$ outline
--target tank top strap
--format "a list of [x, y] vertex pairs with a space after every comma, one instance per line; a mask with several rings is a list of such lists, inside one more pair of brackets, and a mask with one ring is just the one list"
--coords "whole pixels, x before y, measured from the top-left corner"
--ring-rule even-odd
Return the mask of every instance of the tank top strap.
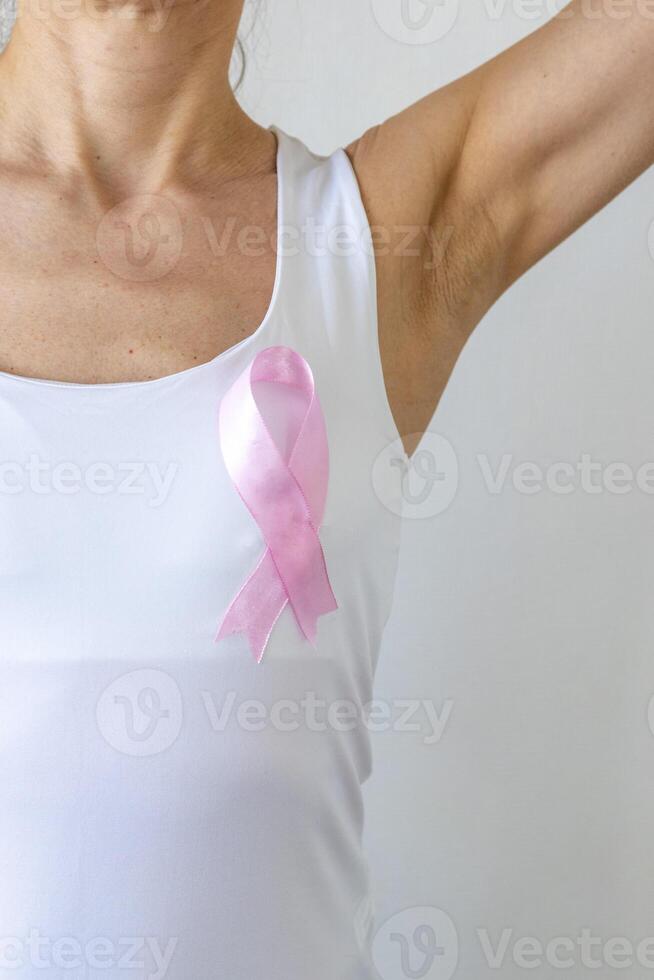
[[379, 345], [376, 271], [370, 226], [355, 173], [346, 151], [341, 146], [327, 156], [315, 155], [300, 139], [272, 126], [279, 143], [278, 163], [279, 173], [278, 247], [280, 251], [281, 283], [278, 314], [284, 321], [280, 330], [289, 346], [295, 346], [326, 378], [325, 383], [334, 384], [345, 394], [350, 394], [368, 418], [378, 443], [397, 441], [399, 434], [389, 404], [382, 368]]

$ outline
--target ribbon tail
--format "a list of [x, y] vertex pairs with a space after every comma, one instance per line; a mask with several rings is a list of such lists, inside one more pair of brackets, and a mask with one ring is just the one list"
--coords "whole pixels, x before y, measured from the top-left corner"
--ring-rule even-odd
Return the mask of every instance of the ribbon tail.
[[296, 532], [295, 546], [290, 555], [281, 555], [279, 563], [284, 566], [285, 578], [285, 588], [296, 619], [305, 638], [315, 647], [317, 638], [317, 626], [319, 617], [339, 609], [329, 578], [324, 555], [316, 531], [308, 527], [303, 528], [304, 533]]
[[258, 566], [232, 601], [219, 627], [215, 638], [216, 643], [228, 636], [241, 633], [246, 635], [250, 649], [257, 663], [261, 663], [274, 626], [288, 602], [288, 598], [277, 573], [270, 552], [266, 551]]
[[317, 643], [318, 621], [320, 617], [338, 609], [338, 605], [333, 593], [329, 580], [326, 577], [322, 588], [313, 593], [311, 608], [304, 608], [304, 604], [295, 603], [293, 607], [296, 618], [305, 637], [315, 649]]

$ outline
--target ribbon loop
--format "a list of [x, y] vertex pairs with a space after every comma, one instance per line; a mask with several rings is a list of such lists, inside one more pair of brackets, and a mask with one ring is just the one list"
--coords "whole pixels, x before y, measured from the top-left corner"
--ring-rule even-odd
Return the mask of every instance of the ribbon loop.
[[[232, 482], [260, 528], [267, 547], [259, 563], [231, 603], [217, 633], [217, 641], [233, 633], [245, 632], [256, 660], [260, 663], [275, 623], [288, 604], [307, 640], [315, 645], [318, 617], [337, 609], [318, 532], [323, 519], [329, 474], [329, 452], [324, 418], [309, 365], [296, 351], [279, 345], [259, 352], [225, 395], [220, 405], [219, 430], [223, 457]], [[269, 425], [265, 421], [264, 390], [274, 397], [275, 411]], [[264, 386], [258, 398], [255, 394], [254, 385]]]

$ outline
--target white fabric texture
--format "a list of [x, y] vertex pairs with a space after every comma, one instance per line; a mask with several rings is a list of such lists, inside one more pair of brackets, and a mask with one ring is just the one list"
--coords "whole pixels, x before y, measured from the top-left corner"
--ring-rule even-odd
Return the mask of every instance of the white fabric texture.
[[[265, 319], [249, 338], [203, 365], [152, 381], [96, 385], [60, 383], [0, 374], [0, 621], [2, 633], [0, 664], [0, 965], [17, 977], [42, 978], [211, 980], [360, 980], [371, 976], [369, 949], [371, 900], [362, 837], [362, 784], [370, 774], [370, 739], [362, 708], [370, 700], [379, 644], [392, 600], [399, 544], [399, 482], [392, 466], [372, 468], [379, 454], [398, 437], [383, 384], [377, 336], [374, 261], [366, 244], [367, 221], [352, 168], [343, 150], [318, 158], [299, 141], [278, 129], [279, 251], [274, 293]], [[288, 607], [276, 625], [262, 664], [257, 666], [242, 635], [214, 643], [217, 622], [265, 549], [260, 532], [228, 478], [218, 443], [217, 415], [221, 397], [259, 350], [279, 343], [296, 349], [311, 365], [326, 421], [332, 467], [321, 538], [338, 610], [320, 619], [317, 650], [305, 641]], [[312, 247], [311, 224], [344, 228], [357, 247]]]

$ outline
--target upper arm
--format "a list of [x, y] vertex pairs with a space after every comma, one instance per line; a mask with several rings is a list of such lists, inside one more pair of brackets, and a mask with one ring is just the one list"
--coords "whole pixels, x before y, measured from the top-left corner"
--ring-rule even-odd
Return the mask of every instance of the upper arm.
[[492, 222], [503, 267], [497, 279], [504, 288], [606, 204], [654, 161], [654, 11], [647, 17], [645, 5], [624, 4], [623, 0], [605, 0], [594, 9], [586, 0], [575, 0], [541, 29], [466, 76], [421, 100], [367, 135], [358, 149], [363, 171], [370, 170], [369, 193], [374, 199], [376, 186], [387, 202], [380, 207], [387, 221], [400, 212], [409, 222], [437, 224], [446, 215], [456, 223], [464, 223], [482, 212]]
[[506, 261], [505, 277], [507, 285], [609, 202], [654, 161], [654, 19], [643, 17], [637, 4], [630, 6], [625, 19], [623, 3], [606, 0], [592, 17], [586, 1], [572, 4], [550, 23], [478, 71], [474, 109], [459, 167], [463, 193], [483, 194], [489, 202], [502, 237]]
[[[391, 402], [402, 432], [420, 432], [428, 421], [468, 335], [490, 306], [512, 282], [607, 203], [654, 161], [654, 12], [646, 17], [644, 4], [625, 4], [623, 0], [603, 0], [594, 11], [588, 0], [574, 0], [556, 18], [504, 53], [374, 128], [348, 148], [371, 222], [385, 231], [384, 248], [376, 247], [381, 343]], [[413, 248], [407, 248], [406, 229], [413, 229]]]

